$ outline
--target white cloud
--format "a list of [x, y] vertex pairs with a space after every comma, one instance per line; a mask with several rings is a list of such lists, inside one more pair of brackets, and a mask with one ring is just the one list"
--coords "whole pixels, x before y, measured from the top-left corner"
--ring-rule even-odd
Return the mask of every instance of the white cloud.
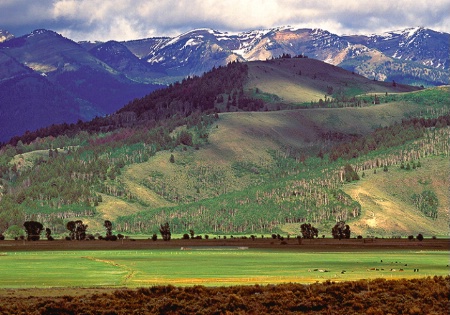
[[135, 0], [131, 1], [117, 0], [1, 0], [0, 5], [0, 28], [8, 29], [8, 25], [16, 26], [20, 24], [36, 28], [50, 28], [68, 37], [75, 39], [103, 40], [112, 39], [120, 40], [141, 38], [152, 36], [173, 36], [193, 28], [207, 27], [225, 31], [238, 31], [287, 25], [315, 28], [322, 28], [338, 34], [370, 33], [393, 30], [408, 27], [422, 26], [450, 33], [450, 0], [436, 0], [432, 2], [423, 0], [412, 1], [408, 0], [335, 0], [331, 1], [295, 0], [229, 0], [225, 1], [211, 0]]
[[87, 35], [86, 29], [68, 28], [59, 29], [58, 32], [67, 37], [76, 40], [100, 40], [104, 41], [109, 40], [119, 40], [117, 41], [125, 40], [148, 37], [137, 31], [137, 26], [132, 24], [133, 23], [128, 20], [121, 17], [117, 17], [117, 18], [110, 20], [107, 25], [102, 24], [94, 27]]

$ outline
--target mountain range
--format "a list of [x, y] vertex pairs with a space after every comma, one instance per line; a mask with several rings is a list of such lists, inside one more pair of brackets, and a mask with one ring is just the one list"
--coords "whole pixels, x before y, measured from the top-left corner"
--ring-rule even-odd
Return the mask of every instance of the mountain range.
[[172, 38], [157, 38], [122, 43], [136, 55], [153, 65], [159, 65], [165, 68], [170, 75], [198, 75], [214, 66], [221, 65], [234, 60], [249, 61], [262, 60], [279, 57], [283, 54], [297, 55], [302, 54], [356, 72], [369, 78], [383, 81], [397, 79], [403, 76], [408, 79], [402, 83], [412, 83], [428, 85], [448, 84], [450, 34], [437, 32], [423, 28], [413, 28], [376, 35], [339, 36], [322, 29], [298, 29], [287, 27], [282, 27], [264, 30], [260, 30], [231, 34], [209, 29], [197, 29]]
[[6, 140], [10, 137], [48, 125], [66, 122], [70, 123], [79, 120], [89, 120], [97, 116], [102, 116], [113, 112], [134, 98], [141, 97], [155, 90], [158, 86], [134, 81], [96, 57], [80, 45], [52, 31], [44, 30], [36, 30], [30, 34], [17, 38], [12, 38], [0, 43], [0, 123], [2, 127], [0, 134], [0, 141]]
[[222, 66], [234, 61], [251, 61], [275, 58], [284, 54], [293, 56], [300, 55], [324, 61], [374, 80], [391, 81], [426, 86], [449, 84], [449, 44], [450, 34], [438, 32], [424, 28], [413, 28], [376, 35], [363, 35], [341, 36], [319, 29], [297, 29], [289, 27], [266, 29], [233, 34], [209, 29], [196, 29], [174, 37], [159, 37], [121, 42], [114, 41], [102, 42], [75, 42], [49, 30], [38, 30], [20, 37], [15, 37], [7, 31], [0, 31], [0, 141], [6, 141], [12, 136], [52, 124], [90, 119], [112, 113], [133, 99], [141, 97], [157, 89], [190, 76], [200, 75], [215, 67]]

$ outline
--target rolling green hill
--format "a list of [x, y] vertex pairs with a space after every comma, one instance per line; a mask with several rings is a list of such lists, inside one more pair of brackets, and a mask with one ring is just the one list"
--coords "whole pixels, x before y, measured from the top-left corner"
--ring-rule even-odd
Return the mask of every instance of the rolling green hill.
[[335, 66], [314, 59], [304, 58], [284, 58], [263, 62], [261, 61], [248, 63], [249, 67], [249, 79], [246, 83], [245, 90], [254, 91], [257, 89], [262, 93], [277, 96], [274, 100], [284, 103], [295, 104], [299, 104], [307, 102], [318, 102], [320, 99], [336, 97], [343, 95], [350, 97], [361, 94], [376, 93], [393, 93], [406, 92], [417, 90], [417, 88], [400, 84], [393, 86], [392, 82], [381, 82], [370, 80], [364, 77]]
[[[446, 189], [448, 183], [441, 175], [448, 171], [450, 110], [448, 104], [449, 86], [425, 90], [369, 80], [333, 66], [309, 58], [283, 58], [264, 62], [236, 63], [213, 70], [202, 77], [194, 77], [132, 102], [115, 114], [85, 123], [55, 126], [19, 137], [0, 150], [1, 195], [0, 232], [7, 232], [22, 220], [39, 220], [57, 233], [64, 233], [67, 220], [82, 219], [89, 227], [89, 233], [104, 233], [103, 220], [111, 220], [117, 233], [157, 234], [160, 223], [169, 222], [174, 233], [183, 234], [193, 228], [199, 234], [282, 233], [299, 234], [300, 223], [311, 222], [327, 237], [336, 221], [345, 220], [356, 234], [388, 236], [421, 233], [428, 235], [446, 235], [448, 228]], [[436, 197], [438, 207], [431, 209], [424, 202], [424, 190]], [[419, 161], [422, 165], [407, 172], [400, 165]], [[60, 148], [56, 153], [48, 148]]]
[[[161, 152], [146, 162], [127, 166], [123, 173], [125, 183], [131, 186], [138, 183], [141, 190], [147, 194], [148, 188], [152, 190], [172, 192], [169, 200], [174, 203], [177, 195], [184, 202], [212, 197], [230, 191], [241, 190], [259, 180], [257, 176], [278, 168], [276, 155], [287, 157], [294, 154], [298, 159], [302, 155], [316, 155], [320, 150], [330, 145], [325, 138], [325, 134], [336, 133], [343, 135], [366, 135], [379, 126], [387, 126], [400, 121], [406, 112], [412, 111], [415, 107], [407, 104], [384, 104], [377, 107], [330, 109], [290, 110], [285, 111], [224, 113], [211, 129], [208, 143], [199, 150], [179, 148], [172, 153], [167, 151]], [[154, 199], [143, 196], [145, 203], [152, 207], [161, 205], [159, 198]], [[175, 158], [175, 163], [169, 163], [171, 153]]]
[[[383, 172], [383, 168], [373, 163], [373, 170], [358, 170], [359, 177], [365, 177], [356, 183], [346, 184], [338, 180], [335, 173], [342, 167], [342, 161], [331, 164], [316, 158], [309, 159], [304, 164], [300, 163], [302, 154], [310, 153], [315, 143], [309, 141], [313, 128], [305, 128], [310, 132], [304, 132], [304, 126], [292, 112], [275, 112], [271, 113], [255, 113], [227, 114], [217, 122], [218, 128], [211, 133], [209, 144], [199, 150], [174, 151], [175, 163], [169, 163], [170, 152], [162, 152], [147, 162], [130, 166], [123, 172], [124, 183], [139, 182], [143, 191], [150, 189], [159, 193], [161, 198], [154, 200], [145, 199], [147, 212], [123, 220], [129, 223], [138, 219], [144, 221], [148, 220], [148, 225], [142, 231], [152, 232], [151, 224], [168, 219], [178, 225], [178, 232], [182, 232], [180, 225], [185, 225], [185, 231], [198, 226], [202, 232], [211, 233], [218, 232], [201, 225], [198, 219], [215, 221], [209, 216], [214, 216], [218, 208], [240, 211], [242, 230], [250, 233], [258, 231], [247, 227], [252, 217], [262, 215], [272, 216], [276, 224], [267, 229], [295, 234], [299, 232], [299, 224], [288, 219], [284, 222], [272, 212], [279, 211], [293, 218], [301, 218], [314, 222], [328, 236], [335, 218], [342, 217], [349, 218], [355, 233], [363, 235], [389, 236], [422, 233], [429, 235], [446, 235], [448, 216], [445, 210], [448, 205], [446, 194], [449, 181], [441, 176], [449, 171], [448, 154], [448, 129], [432, 141], [443, 143], [442, 158], [423, 157], [421, 168], [410, 172], [400, 171], [400, 162], [396, 161], [408, 147], [414, 152], [416, 145], [424, 146], [413, 142], [408, 145], [372, 153], [371, 157], [361, 156], [358, 161], [349, 161], [356, 166], [360, 163], [370, 163], [373, 155], [378, 155], [389, 162], [389, 172]], [[338, 205], [324, 215], [331, 221], [316, 219], [314, 215], [324, 205], [314, 202], [309, 198], [332, 198], [340, 188], [351, 197], [346, 203], [355, 201], [361, 205], [360, 216], [351, 218], [351, 209], [347, 209], [342, 216], [336, 214], [344, 205]], [[412, 200], [412, 195], [421, 193], [421, 187], [431, 189], [438, 197], [439, 202], [438, 219], [428, 218], [416, 208]], [[309, 190], [303, 200], [290, 196], [295, 190]], [[278, 120], [282, 114], [290, 117], [282, 122], [287, 125], [291, 122], [290, 128], [280, 125]], [[372, 207], [373, 200], [385, 200], [390, 200], [377, 208]], [[162, 200], [170, 201], [173, 207], [159, 209]], [[427, 182], [426, 176], [434, 179], [428, 188], [417, 183]], [[266, 195], [266, 202], [258, 201], [260, 195]], [[373, 212], [380, 220], [373, 224]], [[316, 145], [322, 144], [317, 136]], [[350, 130], [341, 125], [343, 131]], [[296, 147], [292, 146], [296, 137]]]

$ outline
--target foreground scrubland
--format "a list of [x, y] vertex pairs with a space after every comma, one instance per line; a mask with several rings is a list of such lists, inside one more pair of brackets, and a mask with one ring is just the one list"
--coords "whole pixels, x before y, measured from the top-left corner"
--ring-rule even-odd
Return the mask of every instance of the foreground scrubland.
[[133, 290], [94, 290], [88, 291], [78, 290], [77, 295], [68, 295], [62, 291], [48, 291], [49, 295], [35, 294], [31, 291], [3, 291], [0, 297], [0, 314], [9, 314], [299, 314], [440, 314], [447, 314], [450, 307], [450, 276], [407, 280], [392, 280], [378, 279], [369, 281], [365, 280], [341, 283], [327, 282], [319, 284], [305, 285], [291, 283], [283, 285], [218, 287], [209, 288], [201, 286], [188, 287], [158, 286]]

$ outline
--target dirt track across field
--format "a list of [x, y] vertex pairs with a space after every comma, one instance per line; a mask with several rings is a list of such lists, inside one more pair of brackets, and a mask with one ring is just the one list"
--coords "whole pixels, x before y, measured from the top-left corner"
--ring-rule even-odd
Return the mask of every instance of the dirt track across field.
[[[244, 239], [232, 238], [227, 239], [191, 240], [176, 239], [166, 242], [161, 240], [153, 241], [148, 239], [108, 241], [67, 241], [63, 240], [49, 241], [43, 240], [35, 242], [21, 241], [0, 241], [0, 255], [7, 255], [11, 252], [32, 251], [105, 250], [150, 250], [177, 249], [194, 250], [198, 248], [217, 248], [226, 247], [267, 249], [310, 252], [362, 251], [395, 250], [419, 250], [450, 251], [450, 239], [424, 239], [423, 241], [403, 239], [350, 239], [346, 240], [326, 239], [301, 240], [295, 239], [289, 239], [281, 240], [269, 238]], [[36, 288], [12, 289], [0, 289], [0, 299], [27, 297], [32, 296], [37, 297], [78, 296], [88, 296], [98, 294], [109, 294], [119, 289], [118, 287], [104, 287], [82, 288], [73, 287], [67, 288], [55, 288], [42, 289]]]

